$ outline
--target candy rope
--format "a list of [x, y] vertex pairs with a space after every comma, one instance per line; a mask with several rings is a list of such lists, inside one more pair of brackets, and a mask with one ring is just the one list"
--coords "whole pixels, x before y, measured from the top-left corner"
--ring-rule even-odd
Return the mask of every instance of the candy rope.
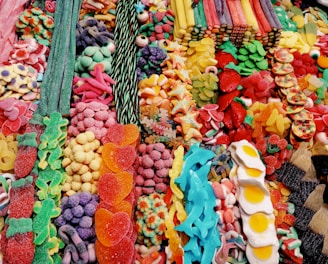
[[[116, 103], [117, 117], [118, 122], [123, 124], [134, 123], [134, 124], [139, 123], [139, 105], [137, 93], [138, 91], [137, 85], [136, 62], [136, 57], [137, 47], [134, 42], [138, 32], [138, 24], [136, 15], [130, 15], [135, 13], [134, 6], [137, 1], [126, 2], [124, 1], [119, 1], [117, 5], [117, 9], [116, 26], [114, 31], [115, 43], [117, 44], [116, 51], [113, 55], [114, 72], [113, 79], [117, 82], [113, 86], [115, 105]], [[129, 19], [125, 18], [129, 17]]]
[[48, 66], [41, 87], [41, 96], [40, 105], [37, 111], [42, 115], [49, 115], [53, 112], [60, 112], [61, 114], [68, 115], [69, 113], [71, 94], [71, 88], [74, 72], [74, 65], [76, 49], [75, 41], [75, 29], [81, 4], [81, 0], [71, 1], [64, 1], [60, 0], [56, 2], [57, 6], [55, 16], [55, 29], [53, 35], [53, 42], [48, 61]]

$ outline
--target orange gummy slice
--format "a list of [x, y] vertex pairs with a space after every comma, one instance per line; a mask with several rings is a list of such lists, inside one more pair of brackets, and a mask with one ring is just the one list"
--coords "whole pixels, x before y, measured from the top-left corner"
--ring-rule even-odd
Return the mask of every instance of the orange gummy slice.
[[136, 156], [136, 152], [135, 147], [131, 146], [132, 145], [124, 146], [119, 146], [113, 143], [108, 142], [110, 143], [106, 143], [103, 147], [102, 154], [102, 158], [107, 167], [112, 171], [115, 172], [123, 171], [129, 168], [134, 163]]
[[107, 141], [105, 142], [109, 142], [114, 143], [121, 146], [133, 145], [135, 146], [140, 135], [138, 126], [134, 124], [128, 124], [122, 125], [124, 124], [113, 124], [108, 127], [108, 131], [106, 137]]
[[99, 240], [103, 245], [107, 247], [111, 247], [117, 245], [126, 235], [130, 228], [131, 220], [127, 213], [123, 212], [113, 213], [103, 208], [98, 208], [95, 213], [95, 229], [96, 235]]
[[99, 178], [98, 185], [98, 192], [100, 199], [111, 205], [119, 204], [123, 200], [127, 197], [132, 190], [133, 186], [133, 177], [130, 173], [126, 171], [115, 173], [106, 173]]
[[97, 260], [99, 264], [107, 264], [128, 263], [132, 263], [132, 261], [134, 257], [135, 251], [134, 244], [131, 239], [127, 238], [129, 237], [125, 237], [116, 245], [111, 247], [107, 247], [104, 245], [98, 240], [96, 240], [95, 245], [95, 249]]
[[120, 144], [118, 144], [122, 146], [131, 145], [136, 146], [138, 140], [140, 136], [140, 132], [138, 126], [134, 124], [126, 124], [125, 126], [124, 124], [123, 131], [124, 135], [122, 140]]

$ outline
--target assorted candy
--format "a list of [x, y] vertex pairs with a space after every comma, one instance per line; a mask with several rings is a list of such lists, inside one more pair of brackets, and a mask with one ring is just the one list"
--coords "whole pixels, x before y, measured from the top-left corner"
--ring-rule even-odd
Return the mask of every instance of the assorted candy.
[[275, 264], [282, 263], [327, 263], [326, 240], [328, 233], [322, 220], [327, 218], [328, 191], [327, 186], [328, 134], [328, 60], [328, 18], [324, 10], [298, 1], [242, 0], [204, 0], [142, 0], [135, 2], [112, 0], [33, 0], [22, 3], [4, 3], [0, 9], [3, 24], [9, 24], [1, 33], [3, 40], [0, 71], [0, 263], [17, 263], [96, 263], [103, 264], [134, 263], [138, 264], [241, 263]]

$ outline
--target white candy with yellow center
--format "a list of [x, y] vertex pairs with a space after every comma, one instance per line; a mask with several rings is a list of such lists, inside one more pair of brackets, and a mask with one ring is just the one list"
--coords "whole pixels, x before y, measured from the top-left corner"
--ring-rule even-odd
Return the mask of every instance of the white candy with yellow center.
[[269, 191], [265, 185], [265, 174], [266, 168], [262, 161], [258, 152], [253, 145], [246, 140], [242, 140], [237, 142], [233, 142], [229, 147], [234, 164], [233, 178], [237, 186], [237, 197], [239, 204], [241, 214], [243, 231], [247, 239], [246, 254], [249, 263], [254, 264], [275, 264], [279, 263], [279, 244], [274, 223], [275, 219], [273, 212], [273, 208]]

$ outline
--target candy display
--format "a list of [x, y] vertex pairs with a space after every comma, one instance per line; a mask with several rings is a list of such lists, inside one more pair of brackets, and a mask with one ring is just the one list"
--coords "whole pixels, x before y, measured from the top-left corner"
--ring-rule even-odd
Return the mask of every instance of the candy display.
[[9, 264], [192, 264], [248, 264], [328, 263], [327, 227], [328, 181], [328, 6], [324, 1], [276, 0], [28, 0], [13, 1], [5, 0], [0, 3], [0, 263]]

